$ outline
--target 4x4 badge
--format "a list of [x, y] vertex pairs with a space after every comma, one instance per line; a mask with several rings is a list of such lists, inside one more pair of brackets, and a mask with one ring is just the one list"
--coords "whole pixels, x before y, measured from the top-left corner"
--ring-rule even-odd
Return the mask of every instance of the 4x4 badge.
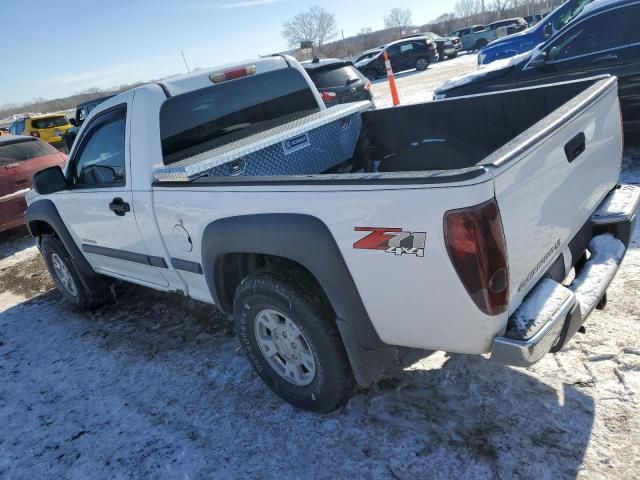
[[371, 232], [367, 235], [353, 244], [353, 248], [358, 249], [380, 250], [397, 255], [415, 255], [418, 257], [424, 257], [424, 251], [426, 243], [426, 232], [410, 232], [404, 231], [400, 228], [359, 227], [355, 227], [355, 231]]

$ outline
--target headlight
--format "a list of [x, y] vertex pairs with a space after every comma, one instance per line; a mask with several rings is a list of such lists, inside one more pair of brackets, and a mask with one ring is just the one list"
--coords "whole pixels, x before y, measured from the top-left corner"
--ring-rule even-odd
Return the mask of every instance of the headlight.
[[485, 60], [487, 56], [487, 55], [483, 53], [479, 53], [481, 54], [478, 54], [478, 65], [483, 65]]

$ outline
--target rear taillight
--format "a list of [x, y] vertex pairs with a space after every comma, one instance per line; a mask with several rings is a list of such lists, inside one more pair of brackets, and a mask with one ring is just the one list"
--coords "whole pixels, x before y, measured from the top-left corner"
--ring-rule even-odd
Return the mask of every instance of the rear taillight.
[[334, 101], [337, 95], [335, 94], [337, 93], [322, 91], [324, 92], [320, 92], [322, 97], [323, 101], [328, 102]]
[[500, 213], [495, 199], [473, 207], [449, 211], [445, 213], [444, 221], [445, 241], [450, 258], [457, 273], [469, 295], [481, 311], [488, 315], [497, 315], [506, 311], [508, 304], [509, 281], [506, 246]]
[[30, 134], [30, 136], [40, 138], [40, 135], [38, 131], [31, 131]]
[[246, 66], [232, 69], [220, 72], [213, 73], [209, 76], [210, 80], [214, 83], [219, 83], [244, 77], [255, 74], [256, 72], [256, 65], [249, 65], [251, 66]]

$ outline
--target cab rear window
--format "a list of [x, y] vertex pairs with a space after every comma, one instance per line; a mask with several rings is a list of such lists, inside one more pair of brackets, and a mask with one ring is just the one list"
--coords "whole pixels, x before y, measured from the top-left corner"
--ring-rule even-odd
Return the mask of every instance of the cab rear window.
[[68, 119], [63, 116], [56, 116], [54, 117], [47, 117], [35, 119], [31, 119], [31, 124], [32, 128], [37, 129], [46, 129], [58, 127], [65, 126], [69, 125]]
[[25, 139], [18, 139], [0, 143], [0, 166], [4, 166], [22, 162], [36, 158], [59, 153], [56, 149], [47, 143], [34, 138], [27, 138]]
[[173, 97], [165, 101], [160, 111], [160, 129], [164, 164], [168, 165], [197, 154], [246, 137], [309, 114], [319, 109], [317, 101], [309, 85], [301, 73], [294, 69], [287, 68], [234, 80]]

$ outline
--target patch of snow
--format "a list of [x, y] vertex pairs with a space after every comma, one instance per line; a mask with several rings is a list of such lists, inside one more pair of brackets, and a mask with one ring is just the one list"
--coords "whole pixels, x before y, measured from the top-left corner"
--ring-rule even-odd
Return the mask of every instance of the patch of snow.
[[612, 215], [618, 215], [626, 213], [629, 209], [634, 200], [640, 193], [640, 187], [632, 185], [623, 185], [610, 194], [594, 214], [594, 216], [604, 217]]
[[591, 312], [605, 291], [611, 279], [617, 271], [622, 258], [625, 252], [625, 247], [623, 243], [610, 234], [605, 234], [594, 237], [589, 244], [589, 250], [592, 254], [579, 276], [575, 279], [570, 288], [576, 294], [581, 306], [581, 312], [583, 316]]
[[511, 318], [514, 324], [514, 330], [509, 333], [521, 334], [529, 330], [535, 332], [546, 323], [561, 306], [571, 295], [570, 291], [562, 285], [550, 279], [543, 279], [538, 284], [527, 296], [520, 306], [514, 313]]

